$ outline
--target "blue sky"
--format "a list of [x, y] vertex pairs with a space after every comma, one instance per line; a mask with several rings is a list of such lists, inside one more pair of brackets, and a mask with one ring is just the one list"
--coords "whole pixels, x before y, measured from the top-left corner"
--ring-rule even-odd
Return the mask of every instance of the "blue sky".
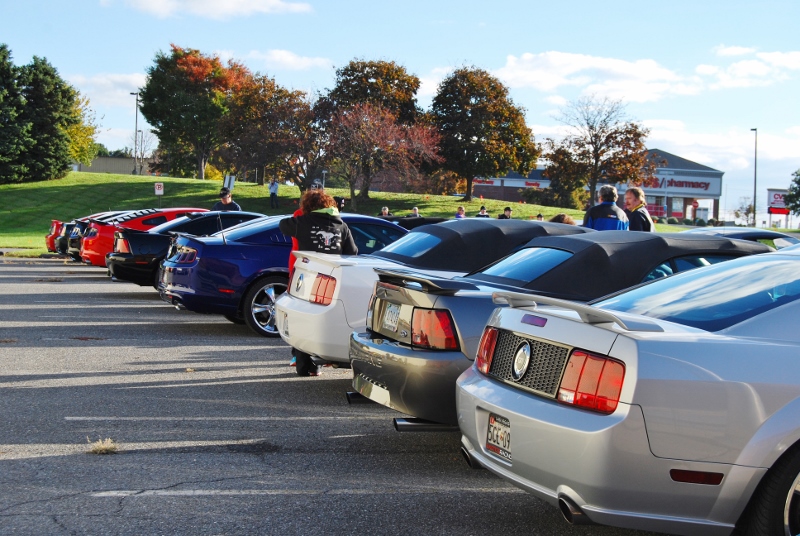
[[15, 65], [27, 64], [34, 55], [47, 58], [69, 82], [90, 98], [102, 128], [98, 140], [111, 149], [132, 146], [135, 101], [130, 93], [145, 83], [145, 72], [158, 51], [167, 51], [171, 43], [238, 60], [289, 88], [319, 93], [332, 86], [335, 70], [354, 58], [395, 61], [423, 80], [418, 102], [426, 109], [440, 81], [454, 68], [473, 65], [491, 72], [506, 84], [515, 103], [525, 108], [527, 121], [537, 140], [559, 136], [562, 128], [554, 116], [565, 103], [587, 94], [623, 99], [629, 116], [651, 129], [647, 147], [665, 150], [725, 172], [722, 209], [732, 208], [753, 192], [754, 134], [750, 128], [758, 128], [758, 212], [766, 210], [766, 188], [786, 188], [800, 164], [800, 43], [795, 26], [800, 17], [798, 0], [676, 0], [672, 2], [563, 0], [559, 2], [447, 0], [407, 0], [403, 2], [364, 0], [50, 0], [2, 1], [0, 41], [9, 45]]

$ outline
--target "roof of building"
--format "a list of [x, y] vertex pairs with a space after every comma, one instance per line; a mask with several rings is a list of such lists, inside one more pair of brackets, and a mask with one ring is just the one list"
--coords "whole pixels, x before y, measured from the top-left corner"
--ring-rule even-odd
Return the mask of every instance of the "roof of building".
[[659, 158], [666, 161], [666, 165], [661, 167], [660, 169], [671, 169], [693, 171], [708, 171], [721, 173], [720, 171], [715, 169], [692, 161], [673, 154], [659, 149], [648, 149], [648, 153], [652, 155], [658, 155]]

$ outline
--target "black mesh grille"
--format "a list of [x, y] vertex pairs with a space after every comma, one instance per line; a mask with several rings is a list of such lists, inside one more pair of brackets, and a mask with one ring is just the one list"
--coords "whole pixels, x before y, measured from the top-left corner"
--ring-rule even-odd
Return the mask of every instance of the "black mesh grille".
[[[500, 330], [489, 374], [497, 379], [552, 398], [556, 396], [561, 377], [569, 354], [570, 348], [520, 336], [508, 331]], [[531, 352], [530, 363], [526, 372], [518, 381], [512, 377], [512, 367], [515, 353], [521, 344], [526, 341], [530, 344]]]

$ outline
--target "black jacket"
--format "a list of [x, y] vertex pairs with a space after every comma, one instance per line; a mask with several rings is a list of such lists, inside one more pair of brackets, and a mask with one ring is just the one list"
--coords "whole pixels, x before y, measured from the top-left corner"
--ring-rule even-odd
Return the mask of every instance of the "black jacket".
[[335, 254], [356, 255], [358, 250], [348, 227], [340, 218], [336, 209], [325, 209], [321, 211], [317, 211], [299, 216], [287, 218], [280, 221], [279, 227], [281, 232], [286, 235], [295, 237], [298, 242], [298, 250]]
[[629, 230], [634, 231], [655, 232], [655, 226], [647, 210], [644, 206], [640, 206], [640, 207], [632, 211], [625, 210], [629, 220]]

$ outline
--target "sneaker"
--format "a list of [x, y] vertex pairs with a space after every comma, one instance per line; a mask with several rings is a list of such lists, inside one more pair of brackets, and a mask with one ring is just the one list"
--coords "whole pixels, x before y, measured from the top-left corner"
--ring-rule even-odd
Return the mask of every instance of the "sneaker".
[[296, 365], [296, 357], [294, 356], [292, 356], [289, 366], [291, 367], [295, 367]]

